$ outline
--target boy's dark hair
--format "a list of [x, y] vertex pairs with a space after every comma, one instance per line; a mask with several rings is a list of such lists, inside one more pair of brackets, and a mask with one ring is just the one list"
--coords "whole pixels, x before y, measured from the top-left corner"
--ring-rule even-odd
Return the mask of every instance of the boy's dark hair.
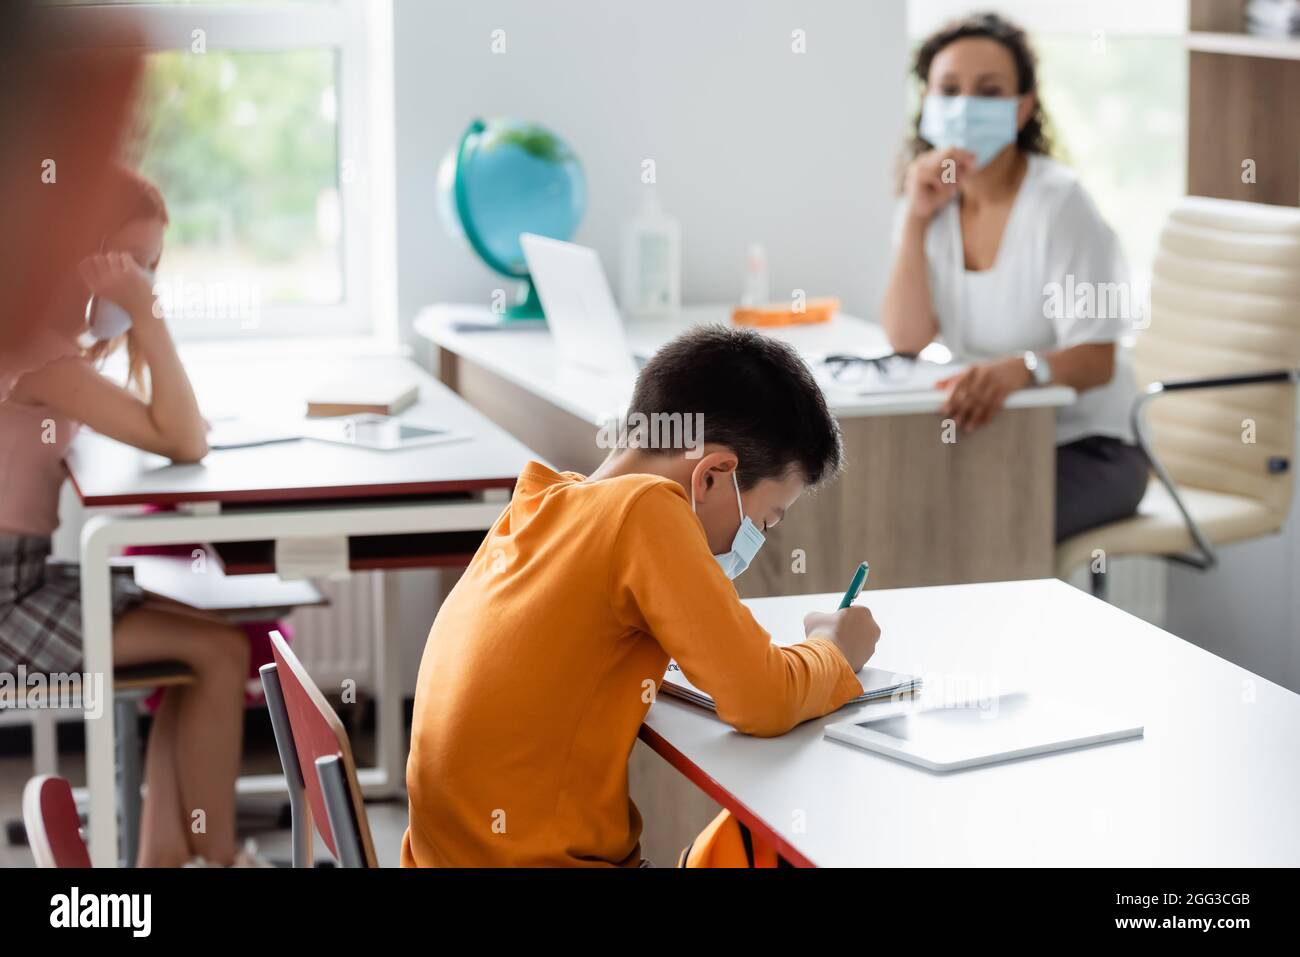
[[777, 340], [748, 329], [706, 325], [680, 335], [660, 349], [639, 373], [628, 414], [649, 418], [656, 415], [702, 416], [703, 433], [695, 441], [725, 445], [738, 456], [738, 483], [746, 491], [764, 478], [781, 479], [797, 468], [809, 488], [835, 476], [843, 465], [840, 431], [809, 368], [793, 348]]

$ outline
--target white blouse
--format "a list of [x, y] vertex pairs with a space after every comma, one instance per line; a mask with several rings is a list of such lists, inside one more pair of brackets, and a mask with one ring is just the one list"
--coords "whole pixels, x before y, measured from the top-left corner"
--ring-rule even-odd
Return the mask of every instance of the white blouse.
[[[1072, 172], [1051, 158], [1033, 155], [1012, 207], [993, 267], [982, 271], [966, 270], [958, 202], [948, 202], [928, 224], [925, 242], [931, 296], [943, 341], [957, 356], [969, 360], [989, 360], [1026, 351], [1051, 351], [1086, 343], [1117, 342], [1142, 304], [1134, 300], [1120, 243]], [[1133, 442], [1129, 416], [1137, 388], [1126, 348], [1117, 348], [1115, 372], [1109, 383], [1080, 393], [1077, 402], [1058, 411], [1056, 444], [1064, 444], [1089, 435], [1105, 435]]]

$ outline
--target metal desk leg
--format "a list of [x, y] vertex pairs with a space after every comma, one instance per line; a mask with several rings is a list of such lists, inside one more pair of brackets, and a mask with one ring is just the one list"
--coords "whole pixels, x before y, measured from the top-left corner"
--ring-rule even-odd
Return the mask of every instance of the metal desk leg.
[[138, 722], [138, 694], [123, 694], [114, 698], [113, 706], [119, 726], [117, 733], [118, 784], [122, 817], [120, 822], [121, 860], [124, 867], [131, 868], [136, 867], [140, 834], [142, 808], [141, 787], [142, 774]]
[[112, 657], [112, 607], [107, 533], [111, 520], [101, 515], [87, 522], [82, 531], [81, 570], [82, 623], [84, 671], [91, 681], [95, 700], [83, 693], [83, 703], [86, 707], [86, 776], [88, 795], [89, 852], [93, 868], [117, 867], [117, 798], [115, 786], [115, 718], [112, 700], [114, 681]]
[[32, 731], [34, 771], [36, 776], [58, 774], [58, 747], [57, 742], [58, 712], [53, 709], [32, 712]]
[[374, 583], [375, 600], [374, 605], [375, 664], [377, 685], [376, 718], [376, 766], [381, 773], [383, 781], [379, 788], [367, 789], [370, 795], [396, 797], [403, 792], [405, 781], [403, 698], [401, 673], [400, 608], [399, 581], [397, 575], [375, 572]]

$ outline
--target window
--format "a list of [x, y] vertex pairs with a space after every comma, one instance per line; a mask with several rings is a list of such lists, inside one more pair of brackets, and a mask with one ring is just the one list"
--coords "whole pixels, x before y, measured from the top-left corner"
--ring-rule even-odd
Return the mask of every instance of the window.
[[[1006, 0], [991, 7], [1029, 31], [1040, 60], [1039, 87], [1060, 159], [1072, 167], [1122, 242], [1135, 279], [1148, 276], [1166, 214], [1186, 191], [1186, 100], [1187, 96], [1186, 3], [1181, 0], [1145, 0], [1140, 4], [1121, 0], [1064, 0], [1050, 4], [1026, 0]], [[950, 19], [988, 6], [950, 0], [909, 0], [909, 33], [915, 43]]]
[[373, 331], [375, 242], [374, 157], [368, 66], [373, 15], [387, 4], [352, 0], [139, 3], [129, 0], [90, 3], [55, 0], [56, 14], [70, 19], [80, 34], [109, 41], [124, 29], [142, 38], [147, 50], [137, 125], [128, 145], [129, 158], [162, 190], [171, 216], [156, 287], [178, 338], [191, 340], [256, 336], [353, 335]]

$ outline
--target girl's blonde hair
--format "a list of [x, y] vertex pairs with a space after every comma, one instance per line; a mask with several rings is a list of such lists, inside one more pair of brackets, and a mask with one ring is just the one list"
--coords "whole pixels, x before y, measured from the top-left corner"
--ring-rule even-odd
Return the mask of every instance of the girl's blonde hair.
[[[155, 185], [137, 173], [124, 167], [116, 166], [105, 185], [112, 193], [112, 213], [107, 221], [109, 225], [101, 239], [101, 243], [131, 222], [142, 219], [158, 220], [165, 227], [169, 222], [167, 208], [161, 193]], [[148, 388], [144, 359], [135, 341], [133, 331], [129, 330], [122, 335], [93, 345], [87, 351], [88, 357], [99, 366], [124, 343], [127, 350], [127, 386], [143, 397], [148, 395]], [[157, 270], [158, 260], [148, 265], [149, 270]]]

